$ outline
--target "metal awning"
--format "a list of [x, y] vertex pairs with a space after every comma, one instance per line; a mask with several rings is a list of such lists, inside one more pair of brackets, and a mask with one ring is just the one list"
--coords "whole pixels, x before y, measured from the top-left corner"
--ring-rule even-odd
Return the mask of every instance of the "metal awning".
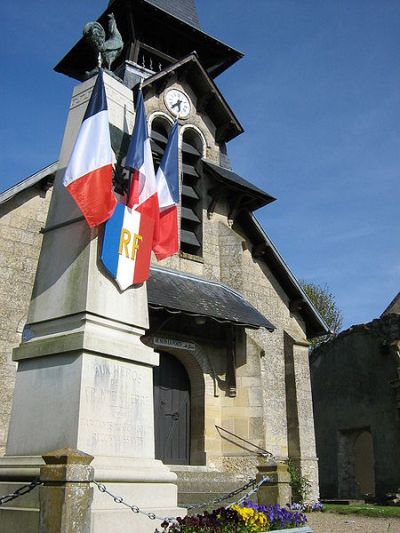
[[239, 293], [221, 283], [203, 279], [180, 272], [164, 269], [157, 267], [152, 267], [150, 277], [147, 283], [149, 307], [155, 309], [163, 309], [171, 313], [182, 313], [193, 316], [210, 318], [216, 321], [256, 329], [263, 328], [272, 331], [276, 328], [254, 307]]

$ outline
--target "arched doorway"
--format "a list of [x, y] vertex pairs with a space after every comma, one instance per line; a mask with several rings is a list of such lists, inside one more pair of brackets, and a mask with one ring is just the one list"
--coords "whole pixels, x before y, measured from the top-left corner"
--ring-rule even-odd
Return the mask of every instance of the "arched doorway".
[[160, 365], [154, 368], [154, 405], [155, 427], [155, 457], [167, 464], [190, 464], [190, 381], [184, 366], [173, 356], [165, 352], [160, 352]]

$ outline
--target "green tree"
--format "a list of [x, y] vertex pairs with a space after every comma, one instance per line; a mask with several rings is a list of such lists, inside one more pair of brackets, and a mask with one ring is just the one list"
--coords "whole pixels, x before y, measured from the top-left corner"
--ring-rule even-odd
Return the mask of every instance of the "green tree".
[[315, 338], [311, 340], [311, 348], [313, 349], [322, 343], [337, 335], [341, 328], [343, 321], [343, 316], [341, 311], [337, 306], [335, 299], [335, 297], [326, 284], [324, 286], [314, 283], [301, 280], [300, 283], [303, 289], [331, 331], [326, 335]]

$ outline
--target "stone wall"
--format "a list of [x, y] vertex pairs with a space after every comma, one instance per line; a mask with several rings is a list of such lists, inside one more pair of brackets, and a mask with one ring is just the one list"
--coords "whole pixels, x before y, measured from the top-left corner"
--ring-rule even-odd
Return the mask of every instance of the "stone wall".
[[7, 431], [12, 401], [16, 369], [16, 365], [12, 360], [12, 349], [19, 344], [29, 305], [42, 239], [40, 230], [45, 224], [51, 193], [46, 193], [36, 187], [32, 187], [18, 194], [0, 207], [0, 321], [0, 454], [4, 453], [7, 436]]
[[206, 423], [210, 436], [204, 446], [209, 465], [232, 472], [248, 472], [250, 476], [255, 473], [256, 458], [236, 445], [225, 441], [220, 445], [215, 431], [213, 419], [217, 416], [222, 426], [257, 445], [267, 449], [279, 460], [285, 460], [289, 457], [297, 464], [301, 472], [312, 482], [311, 499], [319, 498], [317, 458], [316, 454], [307, 342], [304, 324], [300, 317], [292, 314], [289, 309], [289, 298], [265, 263], [252, 257], [251, 252], [252, 244], [243, 233], [232, 228], [227, 216], [228, 209], [223, 200], [215, 206], [215, 213], [208, 219], [204, 203], [203, 221], [204, 245], [202, 259], [173, 256], [160, 264], [194, 275], [220, 281], [238, 291], [268, 319], [277, 329], [271, 333], [265, 330], [247, 330], [247, 359], [245, 364], [237, 369], [238, 396], [234, 398], [223, 396], [218, 400], [206, 395]]
[[[356, 498], [362, 496], [362, 483], [369, 487], [371, 475], [375, 478], [375, 495], [380, 499], [387, 492], [395, 492], [400, 484], [400, 426], [399, 407], [396, 397], [400, 373], [400, 315], [389, 315], [364, 325], [354, 326], [330, 342], [323, 345], [313, 352], [311, 370], [318, 458], [320, 462], [320, 473], [321, 495], [325, 498]], [[368, 440], [372, 437], [373, 456], [369, 462], [364, 459], [368, 456]], [[363, 471], [357, 472], [362, 457], [364, 457]], [[364, 448], [360, 444], [359, 439], [365, 439]]]

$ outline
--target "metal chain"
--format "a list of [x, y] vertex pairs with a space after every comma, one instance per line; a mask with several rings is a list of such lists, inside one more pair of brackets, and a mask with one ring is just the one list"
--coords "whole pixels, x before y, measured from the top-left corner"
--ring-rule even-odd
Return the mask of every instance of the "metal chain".
[[239, 505], [245, 501], [256, 492], [257, 492], [260, 487], [267, 481], [272, 481], [272, 478], [268, 476], [265, 476], [255, 485], [253, 489], [248, 492], [237, 501], [227, 506], [230, 507], [233, 505]]
[[16, 490], [16, 491], [6, 495], [0, 497], [0, 505], [7, 503], [13, 500], [30, 492], [35, 488], [39, 486], [44, 484], [39, 480], [34, 480], [29, 484], [25, 485]]
[[170, 524], [176, 524], [176, 518], [172, 517], [159, 517], [154, 513], [148, 512], [141, 510], [138, 506], [129, 504], [121, 497], [117, 496], [113, 494], [107, 489], [105, 485], [97, 482], [96, 480], [92, 482], [98, 487], [99, 491], [108, 495], [113, 498], [114, 502], [123, 505], [128, 508], [134, 513], [138, 513], [142, 514], [146, 516], [152, 520], [159, 520], [163, 522], [167, 522]]
[[185, 506], [188, 510], [199, 509], [212, 505], [216, 504], [231, 498], [256, 484], [256, 479], [251, 479], [248, 483], [241, 487], [221, 497], [216, 498], [207, 502], [200, 504], [189, 505]]
[[[237, 505], [248, 499], [253, 493], [255, 493], [264, 482], [272, 479], [267, 476], [257, 483], [255, 479], [252, 480], [245, 485], [220, 498], [217, 498], [204, 504], [187, 507], [190, 510], [209, 506], [225, 500], [246, 490], [248, 487], [252, 486], [253, 488], [237, 501], [232, 503], [227, 506], [228, 508], [235, 504]], [[125, 502], [123, 498], [115, 495], [109, 491], [105, 485], [96, 481], [92, 481], [98, 488], [100, 492], [107, 494], [112, 497], [115, 503], [121, 504], [128, 508], [133, 512], [142, 514], [153, 520], [159, 520], [162, 522], [166, 522], [169, 524], [177, 524], [177, 521], [175, 517], [160, 517], [153, 513], [142, 510], [137, 506], [129, 504], [130, 503]]]

